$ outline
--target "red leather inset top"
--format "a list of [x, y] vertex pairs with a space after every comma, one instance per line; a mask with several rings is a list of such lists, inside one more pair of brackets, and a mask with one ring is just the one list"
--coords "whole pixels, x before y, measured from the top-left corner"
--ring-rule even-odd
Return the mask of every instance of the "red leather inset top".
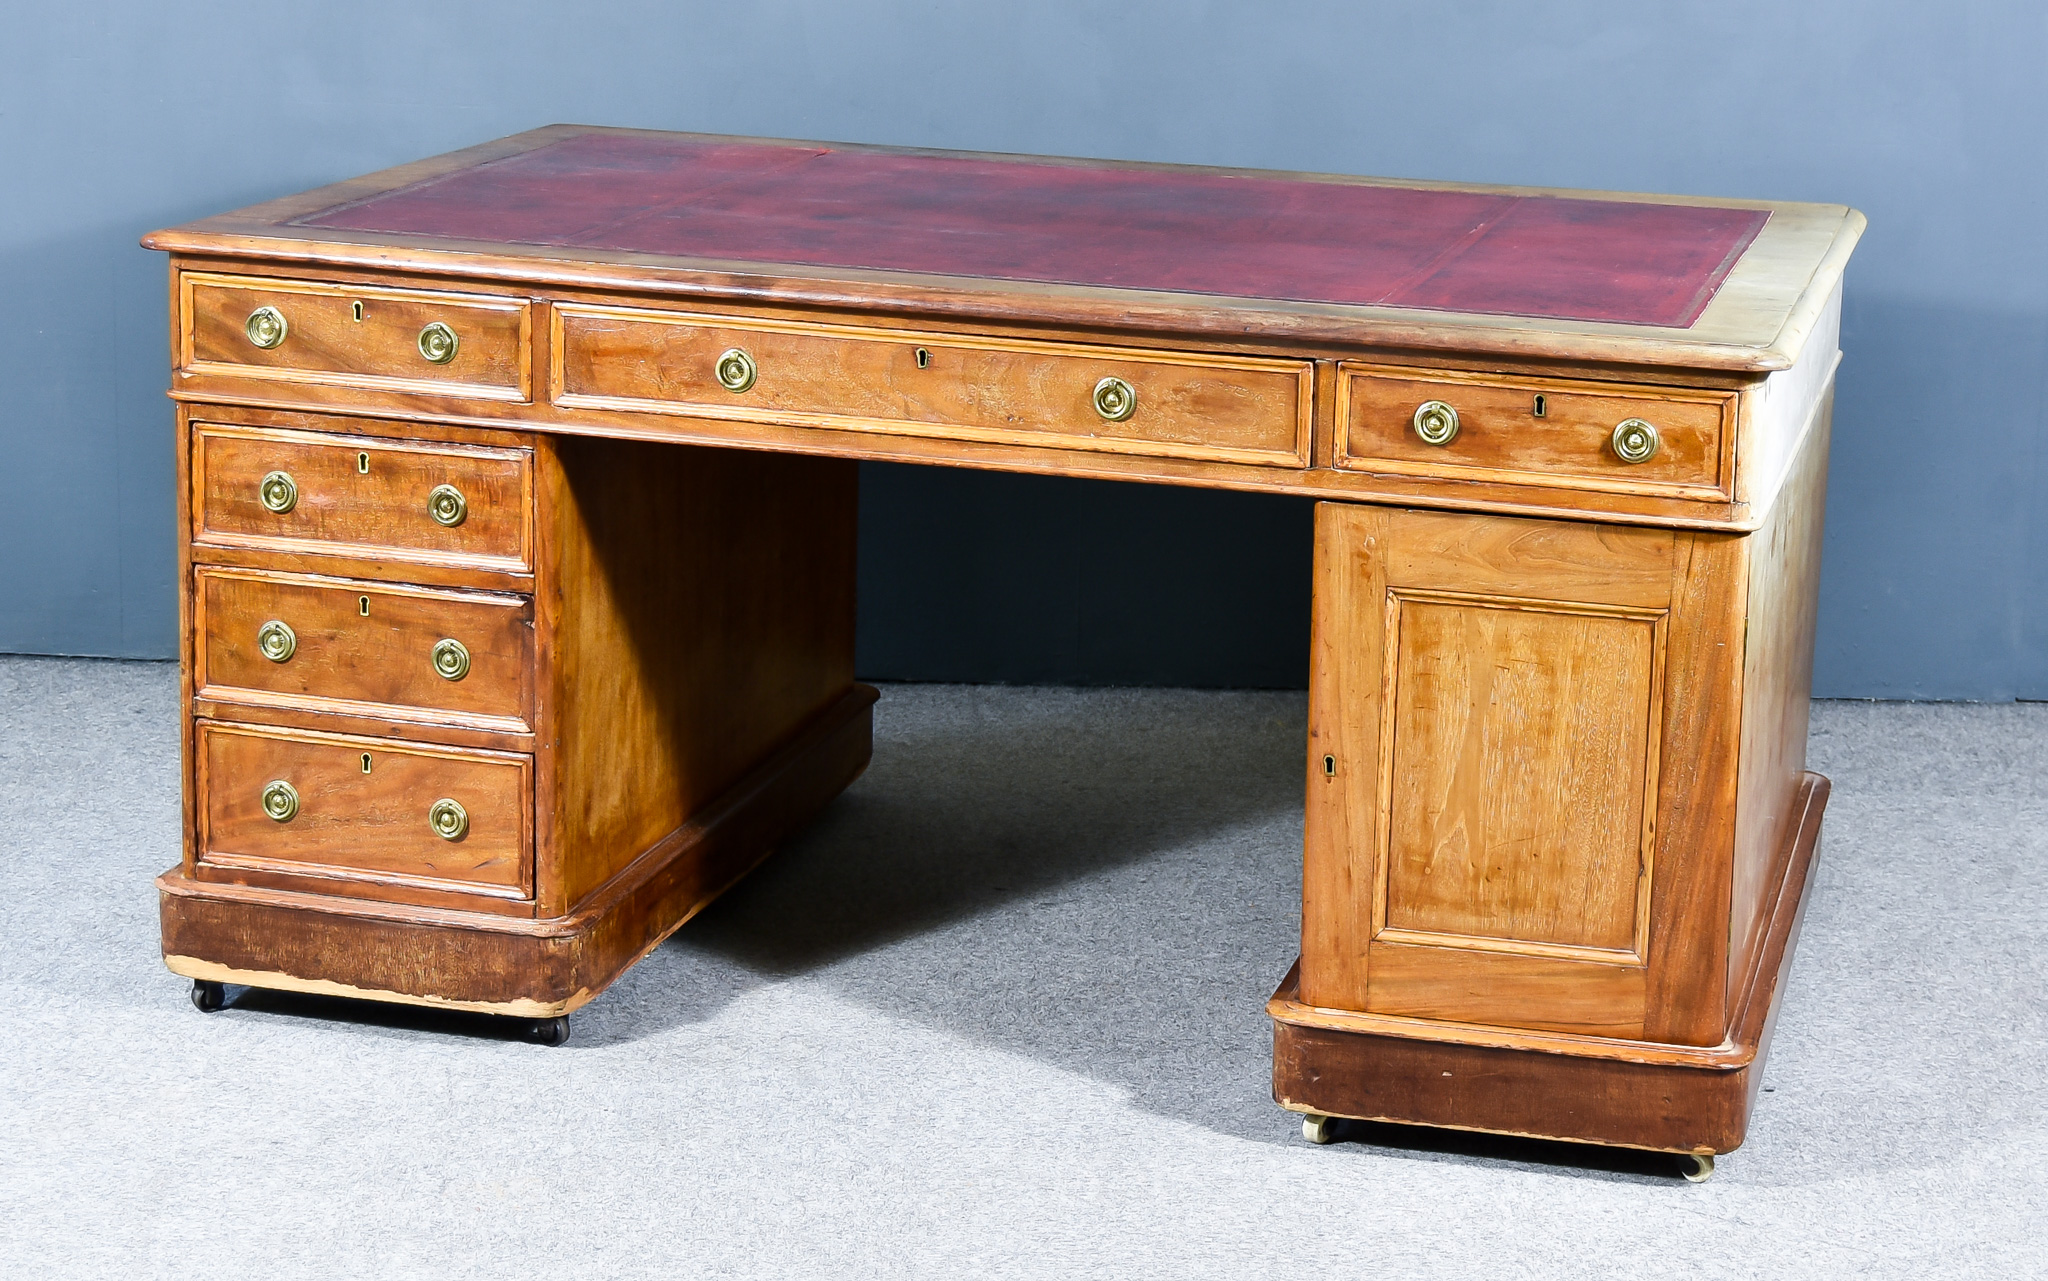
[[296, 226], [757, 263], [878, 270], [1322, 303], [1370, 305], [1675, 327], [1692, 325], [1768, 218], [1768, 211], [1663, 203], [1480, 193], [964, 156], [929, 156], [593, 132], [298, 219]]

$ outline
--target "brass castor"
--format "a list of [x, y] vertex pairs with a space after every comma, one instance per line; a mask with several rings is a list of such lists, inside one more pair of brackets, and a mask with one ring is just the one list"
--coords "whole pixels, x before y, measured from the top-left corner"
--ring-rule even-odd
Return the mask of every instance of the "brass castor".
[[570, 1038], [570, 1019], [565, 1015], [547, 1019], [536, 1020], [530, 1026], [528, 1034], [530, 1039], [537, 1043], [550, 1046], [560, 1046]]
[[194, 1006], [203, 1013], [214, 1013], [225, 1007], [225, 986], [219, 982], [207, 980], [194, 980], [191, 987], [190, 998]]
[[1327, 1145], [1335, 1140], [1336, 1118], [1319, 1114], [1309, 1113], [1303, 1115], [1302, 1126], [1303, 1137], [1310, 1142], [1319, 1145]]
[[1715, 1156], [1710, 1153], [1693, 1153], [1681, 1155], [1683, 1177], [1688, 1181], [1696, 1183], [1704, 1182], [1711, 1177], [1715, 1169]]

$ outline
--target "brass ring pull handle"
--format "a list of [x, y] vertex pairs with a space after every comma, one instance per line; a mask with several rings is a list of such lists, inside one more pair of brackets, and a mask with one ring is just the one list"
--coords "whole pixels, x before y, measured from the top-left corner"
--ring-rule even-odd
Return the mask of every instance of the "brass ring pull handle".
[[300, 809], [300, 799], [295, 789], [288, 781], [274, 779], [263, 788], [260, 798], [261, 806], [268, 817], [279, 823], [289, 822], [296, 817]]
[[459, 343], [456, 333], [442, 321], [429, 322], [421, 331], [417, 340], [417, 346], [421, 356], [431, 363], [442, 365], [450, 363], [457, 355]]
[[1654, 425], [1642, 419], [1632, 418], [1623, 421], [1616, 426], [1611, 437], [1611, 445], [1616, 456], [1624, 463], [1637, 464], [1648, 460], [1658, 452], [1661, 444], [1660, 436]]
[[442, 484], [430, 491], [428, 499], [428, 509], [431, 516], [440, 525], [452, 528], [460, 525], [465, 521], [467, 513], [466, 501], [461, 492], [452, 485]]
[[273, 662], [282, 664], [293, 657], [296, 647], [296, 638], [293, 629], [283, 621], [272, 619], [262, 624], [257, 633], [258, 646], [263, 656]]
[[448, 841], [458, 841], [466, 835], [470, 824], [464, 806], [452, 798], [440, 798], [429, 808], [428, 821], [435, 834]]
[[1137, 407], [1135, 389], [1126, 381], [1117, 377], [1105, 377], [1094, 386], [1091, 399], [1094, 408], [1100, 417], [1109, 422], [1122, 422], [1132, 417]]
[[1446, 446], [1458, 435], [1460, 428], [1459, 416], [1454, 407], [1442, 401], [1430, 400], [1420, 405], [1413, 414], [1412, 424], [1417, 434], [1425, 443], [1435, 446]]
[[298, 488], [290, 474], [282, 471], [273, 471], [264, 475], [259, 484], [259, 500], [265, 509], [275, 514], [284, 514], [293, 510], [298, 500]]
[[716, 362], [715, 373], [718, 382], [727, 390], [736, 394], [748, 391], [755, 383], [758, 373], [755, 361], [745, 349], [731, 348], [722, 353]]
[[431, 652], [431, 660], [436, 674], [450, 681], [460, 681], [470, 672], [471, 658], [469, 652], [461, 642], [451, 638], [444, 638], [434, 645]]
[[245, 334], [253, 345], [262, 349], [274, 349], [284, 341], [288, 333], [288, 324], [284, 316], [276, 307], [266, 305], [258, 308], [250, 314], [245, 323]]

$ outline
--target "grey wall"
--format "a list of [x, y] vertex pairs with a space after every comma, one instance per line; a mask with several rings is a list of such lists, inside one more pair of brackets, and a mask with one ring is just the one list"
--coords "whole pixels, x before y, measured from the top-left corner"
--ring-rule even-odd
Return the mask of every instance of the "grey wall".
[[[13, 9], [0, 62], [0, 651], [169, 655], [175, 629], [163, 262], [134, 246], [144, 231], [555, 120], [1486, 181], [1849, 202], [1872, 220], [1849, 276], [1817, 678], [1820, 693], [1887, 697], [2048, 698], [2048, 522], [2038, 516], [2048, 349], [2048, 10], [2035, 1], [1925, 5], [1896, 0], [1642, 4], [936, 3], [529, 3], [167, 4], [110, 1]], [[1306, 507], [1288, 500], [875, 466], [865, 476], [863, 667], [873, 676], [1282, 683], [1302, 679]]]

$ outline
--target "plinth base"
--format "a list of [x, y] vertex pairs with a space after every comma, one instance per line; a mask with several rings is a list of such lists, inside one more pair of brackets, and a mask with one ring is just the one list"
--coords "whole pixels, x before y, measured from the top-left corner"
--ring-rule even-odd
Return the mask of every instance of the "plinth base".
[[1802, 787], [1800, 820], [1791, 825], [1765, 939], [1736, 1011], [1733, 1035], [1720, 1046], [1704, 1047], [1606, 1039], [1322, 1009], [1298, 1002], [1298, 961], [1267, 1006], [1274, 1024], [1274, 1097], [1283, 1108], [1309, 1114], [1432, 1126], [1705, 1155], [1731, 1151], [1743, 1142], [1806, 901], [1829, 783], [1809, 772]]

